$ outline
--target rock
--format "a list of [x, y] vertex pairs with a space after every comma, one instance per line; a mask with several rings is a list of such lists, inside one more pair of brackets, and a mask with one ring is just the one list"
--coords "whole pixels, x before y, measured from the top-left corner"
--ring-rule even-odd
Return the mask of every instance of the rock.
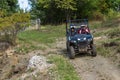
[[32, 57], [29, 61], [28, 69], [33, 68], [35, 68], [36, 70], [36, 68], [40, 70], [44, 69], [48, 67], [48, 64], [46, 62], [46, 58], [42, 56], [38, 56], [36, 55]]
[[52, 64], [47, 63], [47, 59], [43, 56], [38, 56], [37, 55], [33, 56], [29, 61], [29, 64], [27, 69], [29, 70], [30, 69], [35, 69], [39, 71], [41, 73], [46, 74], [48, 70], [49, 67], [50, 69], [51, 65]]
[[5, 51], [7, 54], [7, 56], [12, 56], [14, 54], [14, 50], [9, 49]]

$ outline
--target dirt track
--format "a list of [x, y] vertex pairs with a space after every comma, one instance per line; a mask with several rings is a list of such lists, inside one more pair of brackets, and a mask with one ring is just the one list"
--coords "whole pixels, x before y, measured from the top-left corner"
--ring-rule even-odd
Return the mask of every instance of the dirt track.
[[[73, 65], [75, 68], [81, 79], [82, 80], [120, 80], [120, 69], [116, 68], [118, 67], [114, 65], [110, 60], [99, 55], [99, 51], [97, 57], [93, 57], [86, 55], [77, 55], [75, 59], [69, 61], [73, 64]], [[65, 50], [65, 47], [63, 46], [67, 46], [65, 44], [65, 39], [64, 39], [59, 42], [57, 42], [57, 47], [58, 47], [63, 50]]]
[[103, 56], [98, 55], [98, 56], [94, 58], [87, 56], [82, 56], [84, 57], [79, 56], [74, 60], [69, 61], [74, 65], [74, 66], [79, 75], [82, 79], [83, 80], [120, 80], [120, 72], [109, 60], [102, 57]]
[[[71, 59], [70, 61], [72, 65], [73, 65], [81, 80], [120, 80], [120, 69], [115, 66], [110, 59], [104, 58], [104, 57], [99, 55], [99, 51], [97, 57], [92, 57], [88, 55], [76, 55], [75, 59]], [[51, 48], [48, 48], [44, 51], [39, 50], [34, 52], [32, 52], [25, 56], [32, 56], [38, 53], [42, 54], [46, 54], [50, 52], [53, 52], [54, 53], [66, 55], [66, 43], [65, 45], [66, 41], [64, 37], [63, 39], [59, 39], [56, 43], [52, 44]], [[1, 76], [4, 75], [3, 73]], [[15, 79], [10, 79], [13, 80]], [[66, 59], [66, 56], [65, 57]]]

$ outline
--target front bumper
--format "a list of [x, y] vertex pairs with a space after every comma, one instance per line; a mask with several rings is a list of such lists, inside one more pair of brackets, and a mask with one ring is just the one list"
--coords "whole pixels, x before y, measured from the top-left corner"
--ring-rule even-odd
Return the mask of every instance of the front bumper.
[[86, 41], [82, 42], [78, 42], [77, 46], [76, 47], [76, 51], [77, 49], [79, 53], [85, 52], [89, 52], [87, 51], [91, 50], [90, 45], [90, 43]]

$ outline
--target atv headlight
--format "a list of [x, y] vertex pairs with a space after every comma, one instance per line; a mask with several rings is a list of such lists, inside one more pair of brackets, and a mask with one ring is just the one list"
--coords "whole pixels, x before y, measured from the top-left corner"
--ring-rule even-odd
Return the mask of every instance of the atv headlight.
[[83, 38], [83, 40], [86, 40], [86, 38]]
[[82, 40], [78, 38], [78, 41]]

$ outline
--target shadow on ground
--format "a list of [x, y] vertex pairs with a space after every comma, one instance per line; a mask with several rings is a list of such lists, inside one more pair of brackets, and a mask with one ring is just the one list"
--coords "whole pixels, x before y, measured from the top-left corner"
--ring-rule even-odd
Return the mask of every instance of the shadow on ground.
[[[65, 58], [69, 58], [67, 51], [67, 49], [63, 48], [65, 49], [59, 49], [57, 50], [57, 54], [63, 55]], [[79, 58], [89, 56], [91, 57], [90, 53], [78, 53], [80, 54], [76, 54], [75, 58]]]

